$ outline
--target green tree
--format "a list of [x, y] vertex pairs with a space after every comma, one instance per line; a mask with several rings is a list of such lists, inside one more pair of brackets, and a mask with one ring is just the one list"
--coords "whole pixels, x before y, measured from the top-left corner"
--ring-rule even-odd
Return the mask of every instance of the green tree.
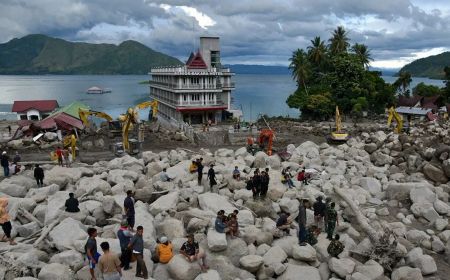
[[326, 93], [319, 94], [315, 94], [308, 96], [306, 105], [304, 108], [305, 112], [309, 111], [311, 116], [315, 118], [322, 119], [327, 119], [331, 116], [332, 116], [335, 110], [335, 104], [332, 99], [332, 97], [330, 93], [326, 92]]
[[308, 56], [311, 62], [318, 66], [318, 67], [322, 65], [326, 57], [327, 50], [325, 44], [325, 42], [321, 40], [319, 36], [317, 36], [312, 40], [311, 41], [311, 46], [306, 47], [308, 51]]
[[440, 88], [434, 85], [426, 85], [425, 83], [421, 82], [414, 87], [412, 91], [414, 95], [417, 95], [427, 97], [441, 95], [441, 93], [444, 91]]
[[311, 72], [311, 68], [306, 52], [302, 49], [296, 49], [298, 50], [294, 51], [292, 57], [290, 58], [290, 62], [289, 69], [291, 69], [293, 78], [297, 83], [298, 87], [300, 85], [304, 87], [306, 93], [308, 93], [308, 90], [306, 84], [310, 76]]
[[373, 60], [371, 56], [370, 52], [367, 46], [363, 44], [361, 44], [355, 43], [352, 47], [352, 51], [354, 52], [356, 56], [366, 69], [368, 69], [371, 60], [372, 61]]
[[445, 86], [443, 89], [443, 96], [446, 102], [450, 102], [450, 67], [448, 66], [447, 65], [444, 69], [445, 76], [444, 78], [444, 82]]
[[408, 96], [409, 96], [409, 91], [408, 89], [412, 80], [411, 75], [410, 73], [405, 71], [406, 72], [401, 72], [400, 71], [398, 79], [394, 82], [398, 92], [399, 90], [403, 95]]
[[350, 44], [349, 43], [348, 32], [346, 31], [345, 30], [343, 26], [339, 26], [333, 31], [332, 36], [329, 40], [330, 43], [329, 48], [331, 52], [333, 55], [341, 53], [346, 52]]

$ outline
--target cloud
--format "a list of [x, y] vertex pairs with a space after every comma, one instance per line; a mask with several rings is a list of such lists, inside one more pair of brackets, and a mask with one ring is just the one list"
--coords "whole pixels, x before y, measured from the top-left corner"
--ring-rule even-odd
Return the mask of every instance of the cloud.
[[222, 57], [223, 63], [252, 63], [276, 65], [286, 65], [293, 50], [307, 47], [315, 36], [319, 36], [326, 42], [335, 27], [342, 24], [349, 32], [352, 43], [357, 42], [368, 45], [374, 59], [373, 66], [398, 67], [423, 55], [447, 50], [450, 45], [450, 2], [443, 0], [386, 0], [370, 1], [348, 0], [257, 0], [224, 0], [220, 1], [200, 0], [48, 0], [33, 1], [1, 0], [0, 5], [0, 42], [32, 33], [41, 33], [77, 41], [118, 43], [132, 38], [153, 48], [185, 60], [190, 52], [198, 46], [198, 37], [206, 35], [221, 36]]

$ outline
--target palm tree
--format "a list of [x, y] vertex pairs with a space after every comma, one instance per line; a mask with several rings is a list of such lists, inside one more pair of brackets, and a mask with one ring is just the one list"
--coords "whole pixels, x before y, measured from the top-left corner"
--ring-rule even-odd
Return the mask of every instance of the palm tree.
[[304, 89], [305, 87], [305, 91], [308, 95], [306, 83], [310, 75], [310, 66], [306, 52], [302, 49], [296, 49], [298, 50], [294, 51], [292, 57], [288, 60], [290, 60], [289, 70], [291, 68], [292, 72], [293, 79], [297, 81], [298, 86], [303, 85]]
[[326, 49], [325, 42], [321, 40], [319, 36], [317, 36], [312, 40], [311, 41], [311, 46], [307, 46], [308, 51], [308, 55], [311, 62], [313, 62], [316, 66], [320, 66], [324, 60], [326, 55]]
[[329, 39], [330, 44], [329, 47], [332, 54], [336, 54], [344, 52], [346, 52], [348, 47], [349, 47], [349, 38], [347, 37], [348, 33], [344, 28], [343, 26], [338, 26], [333, 32], [332, 34], [332, 38]]
[[410, 85], [411, 81], [412, 83], [411, 73], [406, 71], [403, 71], [399, 73], [399, 77], [398, 78], [394, 83], [395, 87], [396, 85], [397, 90], [401, 89], [403, 94], [404, 95], [408, 95], [408, 89]]
[[355, 43], [352, 47], [352, 50], [355, 54], [366, 69], [369, 67], [370, 63], [373, 59], [371, 56], [370, 51], [366, 45], [362, 44]]

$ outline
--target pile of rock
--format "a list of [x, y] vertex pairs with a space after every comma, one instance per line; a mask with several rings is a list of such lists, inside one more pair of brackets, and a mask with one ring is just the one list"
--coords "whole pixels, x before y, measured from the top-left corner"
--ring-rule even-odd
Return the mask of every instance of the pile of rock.
[[[302, 275], [311, 280], [338, 279], [423, 279], [423, 276], [438, 275], [438, 267], [433, 257], [444, 258], [443, 253], [450, 252], [450, 230], [447, 219], [450, 214], [448, 177], [444, 170], [446, 148], [424, 148], [424, 141], [415, 136], [399, 136], [378, 131], [362, 134], [339, 146], [306, 142], [298, 146], [289, 145], [286, 150], [292, 155], [288, 161], [281, 161], [278, 155], [269, 156], [261, 152], [253, 156], [244, 147], [236, 150], [218, 149], [214, 154], [205, 149], [194, 155], [182, 150], [175, 150], [158, 153], [144, 152], [141, 160], [127, 156], [107, 162], [98, 162], [92, 165], [79, 164], [72, 168], [46, 166], [45, 188], [36, 189], [31, 171], [0, 181], [0, 193], [10, 197], [9, 208], [13, 225], [13, 234], [20, 245], [14, 246], [0, 243], [0, 274], [9, 279], [20, 276], [29, 276], [41, 279], [89, 279], [88, 270], [83, 258], [87, 227], [94, 226], [99, 230], [98, 244], [108, 240], [114, 252], [120, 252], [116, 234], [123, 211], [123, 202], [126, 190], [131, 189], [136, 192], [136, 225], [144, 226], [145, 258], [150, 274], [155, 279], [298, 279]], [[315, 246], [299, 246], [296, 232], [293, 228], [288, 236], [274, 240], [275, 219], [280, 211], [289, 211], [294, 217], [298, 214], [299, 200], [305, 198], [313, 200], [320, 195], [331, 198], [336, 202], [340, 220], [337, 230], [346, 248], [339, 258], [331, 258], [327, 252], [328, 241], [322, 233]], [[202, 274], [197, 263], [189, 263], [177, 254], [168, 265], [153, 264], [150, 257], [155, 247], [156, 237], [164, 235], [171, 239], [176, 254], [188, 233], [194, 233], [206, 255], [211, 270]], [[246, 190], [244, 181], [234, 181], [230, 173], [237, 165], [245, 178], [256, 168], [269, 167], [271, 180], [266, 200], [253, 200], [251, 191]], [[223, 208], [228, 214], [236, 208], [240, 210], [238, 217], [241, 237], [232, 239], [213, 230], [213, 223], [217, 211]], [[368, 257], [386, 229], [391, 230], [396, 241], [392, 243], [396, 258], [391, 272], [382, 260], [370, 260]], [[206, 181], [198, 187], [196, 175], [187, 172], [191, 159], [203, 157], [205, 167], [214, 163], [218, 184], [211, 192]], [[294, 179], [295, 189], [289, 189], [281, 183], [281, 169], [289, 166], [295, 172], [304, 167], [317, 169], [317, 174], [307, 187]], [[74, 214], [65, 213], [62, 208], [69, 192], [74, 192], [79, 199], [81, 212]], [[159, 175], [164, 167], [173, 181], [162, 182]], [[313, 224], [313, 212], [308, 210], [308, 224]], [[436, 128], [436, 133], [444, 134]]]

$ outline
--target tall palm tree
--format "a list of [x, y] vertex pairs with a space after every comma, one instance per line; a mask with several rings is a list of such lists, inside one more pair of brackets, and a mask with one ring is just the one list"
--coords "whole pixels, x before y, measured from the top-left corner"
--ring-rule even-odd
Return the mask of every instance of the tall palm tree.
[[308, 51], [308, 55], [311, 62], [313, 62], [316, 66], [320, 66], [324, 60], [326, 56], [326, 52], [327, 50], [325, 44], [325, 42], [321, 40], [319, 36], [317, 36], [312, 40], [311, 41], [311, 46], [307, 47]]
[[344, 52], [346, 52], [350, 44], [349, 43], [348, 32], [346, 31], [345, 30], [343, 26], [339, 26], [333, 31], [332, 36], [329, 40], [330, 44], [329, 45], [330, 50], [332, 54], [336, 54]]
[[303, 49], [296, 49], [298, 50], [294, 51], [292, 57], [288, 60], [290, 60], [289, 70], [291, 68], [292, 72], [293, 79], [297, 81], [298, 86], [302, 85], [304, 88], [306, 93], [308, 94], [306, 83], [310, 75], [311, 70], [307, 54], [306, 53]]
[[366, 45], [362, 44], [355, 43], [352, 47], [352, 50], [355, 54], [366, 69], [369, 67], [370, 63], [373, 59], [371, 56], [370, 51]]
[[399, 73], [399, 77], [398, 78], [394, 83], [394, 84], [397, 88], [398, 91], [400, 88], [403, 94], [404, 95], [408, 95], [408, 88], [409, 88], [411, 81], [412, 83], [411, 73], [406, 71], [403, 71]]

